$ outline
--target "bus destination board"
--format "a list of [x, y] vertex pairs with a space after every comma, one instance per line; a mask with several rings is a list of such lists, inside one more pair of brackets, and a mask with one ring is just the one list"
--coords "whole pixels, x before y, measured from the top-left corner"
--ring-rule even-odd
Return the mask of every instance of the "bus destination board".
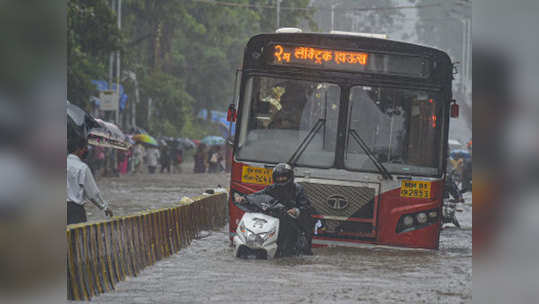
[[430, 72], [430, 61], [424, 58], [416, 56], [408, 56], [393, 54], [384, 54], [369, 52], [329, 49], [300, 45], [278, 44], [270, 44], [269, 51], [266, 55], [266, 62], [272, 65], [291, 66], [314, 68], [330, 70], [354, 72], [364, 72], [399, 75], [424, 78], [428, 76]]
[[331, 63], [339, 65], [341, 64], [346, 65], [365, 65], [367, 62], [368, 54], [360, 52], [351, 52], [332, 50], [319, 49], [310, 47], [305, 47], [301, 46], [292, 48], [280, 45], [274, 45], [274, 53], [275, 61], [282, 63], [301, 63], [322, 65], [322, 63]]

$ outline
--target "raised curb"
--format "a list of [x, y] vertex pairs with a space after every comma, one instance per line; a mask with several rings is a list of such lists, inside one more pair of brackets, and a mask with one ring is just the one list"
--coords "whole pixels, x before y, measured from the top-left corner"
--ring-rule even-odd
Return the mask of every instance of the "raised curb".
[[67, 243], [67, 282], [68, 300], [90, 300], [93, 296], [113, 290], [117, 282], [123, 280], [128, 276], [135, 276], [144, 268], [188, 246], [201, 230], [206, 230], [223, 226], [226, 222], [227, 216], [227, 193], [221, 193], [212, 195], [205, 195], [193, 198], [194, 203], [178, 205], [176, 207], [157, 209], [97, 222], [68, 225], [66, 229]]

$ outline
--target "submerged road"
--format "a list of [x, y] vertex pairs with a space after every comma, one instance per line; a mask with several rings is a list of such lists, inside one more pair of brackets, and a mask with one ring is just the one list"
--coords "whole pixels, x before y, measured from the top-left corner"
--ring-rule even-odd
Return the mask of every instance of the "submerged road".
[[[472, 299], [472, 218], [471, 195], [469, 195], [463, 212], [457, 214], [464, 229], [445, 228], [441, 235], [440, 251], [411, 250], [381, 247], [355, 248], [314, 248], [314, 256], [287, 258], [272, 260], [244, 260], [233, 257], [232, 249], [229, 245], [227, 226], [215, 231], [206, 232], [189, 247], [141, 272], [138, 277], [132, 277], [118, 284], [115, 291], [95, 297], [92, 303], [470, 303]], [[135, 191], [124, 191], [125, 195], [135, 195]]]

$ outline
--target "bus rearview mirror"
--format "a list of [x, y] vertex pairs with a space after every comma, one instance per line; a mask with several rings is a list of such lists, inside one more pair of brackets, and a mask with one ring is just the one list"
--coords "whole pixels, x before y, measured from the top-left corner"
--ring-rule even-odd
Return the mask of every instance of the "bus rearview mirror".
[[459, 106], [454, 100], [452, 104], [451, 102], [450, 111], [450, 116], [453, 118], [458, 118], [459, 116]]
[[236, 109], [234, 104], [230, 104], [228, 108], [227, 117], [227, 121], [230, 122], [235, 122], [236, 120], [237, 114]]

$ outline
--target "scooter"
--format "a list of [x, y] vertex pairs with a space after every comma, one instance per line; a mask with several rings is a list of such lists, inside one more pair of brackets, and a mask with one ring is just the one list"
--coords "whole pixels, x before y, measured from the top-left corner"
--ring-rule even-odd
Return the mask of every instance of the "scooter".
[[[272, 259], [276, 257], [279, 248], [277, 241], [279, 233], [279, 228], [280, 218], [288, 215], [286, 206], [268, 195], [248, 195], [244, 198], [246, 202], [236, 205], [245, 212], [238, 224], [235, 236], [233, 238], [234, 253], [236, 257], [243, 258], [254, 257], [258, 259]], [[299, 237], [297, 246], [302, 246], [303, 238]]]

